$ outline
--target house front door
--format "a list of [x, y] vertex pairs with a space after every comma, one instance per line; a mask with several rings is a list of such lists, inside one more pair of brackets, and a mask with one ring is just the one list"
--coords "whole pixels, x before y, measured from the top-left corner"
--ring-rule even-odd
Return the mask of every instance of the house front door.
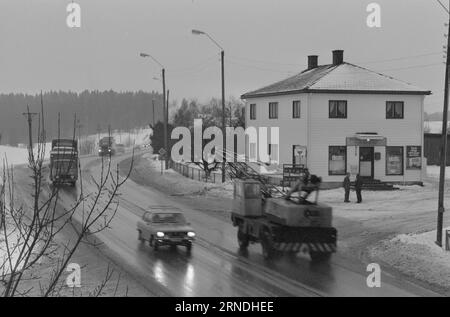
[[364, 177], [373, 178], [374, 176], [374, 148], [372, 147], [360, 147], [359, 152], [359, 172], [360, 176]]

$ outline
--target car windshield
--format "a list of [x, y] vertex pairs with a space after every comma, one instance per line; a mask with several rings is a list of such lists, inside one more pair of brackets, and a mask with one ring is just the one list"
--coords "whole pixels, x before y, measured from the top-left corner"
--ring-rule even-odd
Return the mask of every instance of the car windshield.
[[186, 223], [186, 221], [184, 217], [181, 213], [155, 213], [152, 218], [152, 222], [159, 223], [173, 223], [182, 224]]

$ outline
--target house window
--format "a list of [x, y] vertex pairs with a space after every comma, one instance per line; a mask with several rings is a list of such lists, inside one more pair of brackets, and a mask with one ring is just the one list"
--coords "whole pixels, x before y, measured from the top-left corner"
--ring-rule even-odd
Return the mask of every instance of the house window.
[[347, 118], [347, 101], [345, 100], [330, 100], [329, 103], [329, 118]]
[[269, 144], [269, 153], [270, 161], [273, 162], [278, 162], [278, 144]]
[[300, 101], [298, 100], [294, 101], [293, 100], [292, 107], [292, 117], [295, 118], [300, 118]]
[[278, 102], [270, 102], [269, 105], [269, 119], [277, 119], [278, 117]]
[[387, 146], [386, 149], [386, 175], [403, 175], [403, 147], [401, 146]]
[[255, 120], [256, 118], [256, 104], [250, 104], [250, 120]]
[[347, 171], [346, 164], [347, 160], [346, 155], [347, 155], [346, 146], [329, 146], [329, 175], [345, 175]]
[[402, 101], [387, 101], [386, 104], [386, 119], [403, 119], [404, 117], [404, 102]]

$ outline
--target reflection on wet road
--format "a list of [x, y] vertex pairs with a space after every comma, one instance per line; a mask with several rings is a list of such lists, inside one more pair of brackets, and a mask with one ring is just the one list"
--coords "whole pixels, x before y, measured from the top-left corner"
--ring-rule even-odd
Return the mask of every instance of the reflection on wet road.
[[[117, 213], [111, 225], [111, 229], [98, 234], [99, 239], [120, 258], [125, 269], [144, 284], [152, 285], [156, 282], [167, 290], [167, 295], [182, 296], [321, 296], [403, 296], [426, 295], [427, 291], [409, 284], [404, 284], [397, 286], [387, 282], [382, 283], [382, 288], [367, 288], [365, 268], [362, 263], [349, 265], [348, 260], [335, 256], [330, 263], [312, 264], [308, 256], [286, 256], [270, 263], [262, 258], [260, 245], [251, 245], [247, 254], [240, 254], [236, 239], [236, 229], [228, 222], [179, 204], [170, 197], [153, 188], [143, 187], [129, 180], [121, 190], [120, 203]], [[171, 205], [182, 209], [198, 234], [191, 254], [187, 253], [183, 246], [173, 250], [164, 247], [155, 253], [147, 243], [140, 243], [137, 238], [136, 223], [147, 207], [153, 205]], [[87, 174], [97, 175], [100, 169], [96, 159], [85, 159], [84, 165], [88, 167]], [[95, 187], [89, 177], [84, 177], [83, 185], [87, 191], [94, 191]], [[76, 194], [67, 190], [62, 197], [65, 204], [70, 204]]]

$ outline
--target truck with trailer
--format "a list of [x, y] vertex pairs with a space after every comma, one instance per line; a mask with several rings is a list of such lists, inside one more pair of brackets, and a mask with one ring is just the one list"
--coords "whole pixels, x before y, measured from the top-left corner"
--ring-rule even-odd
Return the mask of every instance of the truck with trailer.
[[78, 179], [78, 168], [79, 164], [78, 149], [78, 141], [71, 139], [53, 139], [50, 155], [50, 179], [53, 185], [69, 184], [71, 186], [75, 186]]
[[298, 252], [308, 253], [313, 261], [327, 261], [336, 250], [337, 244], [337, 231], [332, 225], [332, 208], [318, 202], [319, 184], [314, 184], [309, 189], [308, 195], [316, 191], [316, 197], [313, 202], [301, 197], [296, 201], [282, 196], [272, 197], [264, 188], [268, 186], [260, 180], [250, 179], [236, 179], [234, 183], [234, 204], [231, 218], [233, 225], [237, 227], [237, 239], [241, 250], [246, 250], [250, 243], [261, 243], [263, 255], [266, 259], [277, 257], [284, 253], [296, 254]]
[[115, 141], [114, 137], [110, 136], [106, 136], [108, 137], [104, 137], [99, 140], [98, 151], [99, 156], [112, 155], [116, 154], [115, 153]]

